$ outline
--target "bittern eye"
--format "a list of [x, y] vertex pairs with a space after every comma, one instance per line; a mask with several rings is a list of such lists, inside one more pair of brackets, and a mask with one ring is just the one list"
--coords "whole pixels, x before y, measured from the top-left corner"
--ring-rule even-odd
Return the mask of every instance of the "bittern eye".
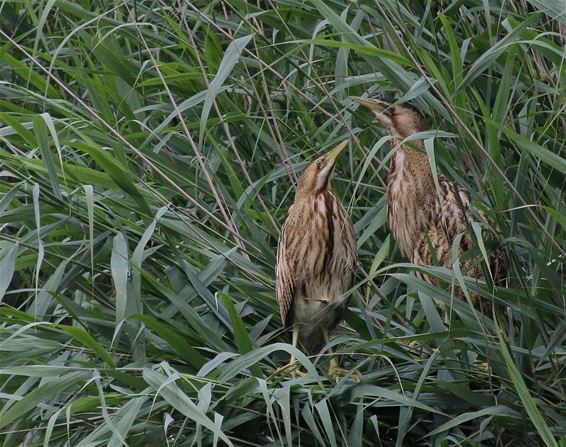
[[316, 165], [317, 169], [321, 170], [324, 164], [324, 160], [322, 158], [318, 158], [320, 159], [316, 160]]

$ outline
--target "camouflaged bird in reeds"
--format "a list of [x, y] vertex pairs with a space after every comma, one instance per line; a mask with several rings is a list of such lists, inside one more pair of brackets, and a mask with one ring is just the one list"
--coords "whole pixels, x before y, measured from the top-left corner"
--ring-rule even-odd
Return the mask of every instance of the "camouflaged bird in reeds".
[[325, 339], [342, 318], [342, 311], [346, 303], [343, 295], [352, 285], [353, 271], [357, 256], [353, 227], [350, 218], [342, 204], [330, 190], [330, 181], [337, 157], [346, 146], [345, 142], [329, 153], [320, 157], [308, 166], [300, 178], [295, 198], [281, 231], [278, 246], [276, 272], [276, 292], [282, 320], [286, 328], [292, 328], [301, 345], [310, 353], [315, 353], [325, 341]]
[[[429, 129], [420, 112], [412, 106], [404, 105], [392, 106], [389, 102], [363, 98], [352, 99], [373, 111], [377, 119], [387, 130], [391, 137], [391, 143], [396, 149], [391, 161], [387, 185], [388, 223], [402, 253], [412, 262], [419, 265], [438, 265], [451, 268], [455, 260], [453, 254], [453, 245], [456, 237], [461, 236], [457, 255], [459, 259], [461, 272], [465, 275], [481, 280], [486, 279], [480, 256], [467, 256], [477, 245], [471, 232], [470, 226], [472, 221], [486, 222], [485, 214], [471, 208], [469, 193], [441, 175], [438, 179], [438, 189], [435, 184], [422, 139], [413, 139], [409, 142], [403, 141], [416, 133]], [[489, 270], [496, 284], [503, 284], [507, 275], [507, 259], [502, 248], [498, 248], [489, 254]], [[473, 305], [487, 315], [491, 315], [492, 307], [489, 301], [480, 299], [479, 295], [471, 294]], [[418, 274], [422, 278], [438, 286], [439, 281], [431, 276]], [[458, 288], [456, 295], [462, 298], [463, 292]]]

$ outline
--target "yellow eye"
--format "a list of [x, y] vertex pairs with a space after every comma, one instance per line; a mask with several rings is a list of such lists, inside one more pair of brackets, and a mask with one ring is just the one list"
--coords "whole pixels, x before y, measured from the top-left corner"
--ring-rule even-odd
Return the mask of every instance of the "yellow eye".
[[323, 167], [323, 160], [324, 159], [320, 158], [316, 161], [316, 165], [319, 170]]

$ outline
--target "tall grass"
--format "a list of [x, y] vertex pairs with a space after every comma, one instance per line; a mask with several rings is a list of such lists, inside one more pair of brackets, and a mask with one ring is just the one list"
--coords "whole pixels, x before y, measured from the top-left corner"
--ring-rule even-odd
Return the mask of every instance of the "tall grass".
[[[566, 446], [566, 307], [564, 275], [566, 236], [564, 79], [566, 17], [562, 1], [295, 1], [223, 1], [203, 2], [26, 0], [0, 3], [0, 435], [5, 446], [183, 445], [516, 446]], [[326, 377], [327, 355], [299, 357], [308, 376], [295, 379], [276, 373], [292, 352], [278, 315], [273, 270], [278, 232], [293, 197], [293, 185], [306, 161], [345, 138], [351, 139], [349, 154], [340, 161], [333, 187], [353, 214], [361, 265], [345, 322], [330, 343], [347, 369], [362, 372], [360, 383], [348, 377], [336, 384]], [[426, 144], [433, 168], [469, 190], [476, 205], [488, 215], [505, 246], [510, 259], [509, 287], [493, 289], [464, 278], [457, 269], [412, 266], [401, 256], [387, 230], [384, 190], [392, 148], [369, 114], [355, 107], [349, 95], [401, 96], [423, 109], [433, 127]], [[498, 303], [492, 319], [477, 314], [467, 302], [454, 299], [453, 288], [462, 286]], [[445, 280], [438, 288], [417, 279], [413, 272], [417, 267]]]

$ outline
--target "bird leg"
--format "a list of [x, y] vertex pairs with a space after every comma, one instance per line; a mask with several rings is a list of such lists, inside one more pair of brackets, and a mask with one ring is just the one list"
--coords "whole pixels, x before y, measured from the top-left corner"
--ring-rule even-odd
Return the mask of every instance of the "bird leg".
[[[298, 377], [296, 376], [303, 377], [307, 374], [299, 370], [300, 366], [297, 360], [295, 358], [293, 353], [289, 363], [292, 367], [291, 373], [294, 378]], [[292, 335], [292, 346], [297, 349], [299, 330], [298, 325], [294, 325]]]
[[[306, 376], [306, 373], [300, 371], [300, 365], [292, 353], [289, 363], [277, 369], [274, 374], [279, 374], [283, 372], [290, 372], [293, 378]], [[292, 329], [292, 346], [297, 349], [299, 331], [298, 326], [294, 325]]]

